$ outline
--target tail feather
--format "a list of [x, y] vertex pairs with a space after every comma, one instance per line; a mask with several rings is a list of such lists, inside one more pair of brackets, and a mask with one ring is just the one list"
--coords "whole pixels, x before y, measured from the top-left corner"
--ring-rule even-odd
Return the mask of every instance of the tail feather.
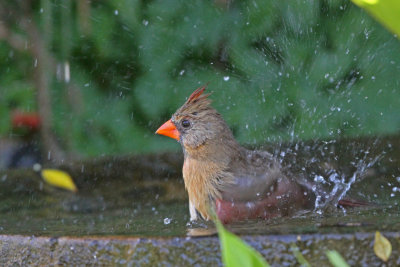
[[371, 203], [366, 202], [362, 201], [354, 200], [355, 199], [351, 199], [345, 198], [347, 199], [342, 199], [338, 201], [338, 206], [345, 207], [343, 208], [352, 207], [364, 207], [371, 206]]

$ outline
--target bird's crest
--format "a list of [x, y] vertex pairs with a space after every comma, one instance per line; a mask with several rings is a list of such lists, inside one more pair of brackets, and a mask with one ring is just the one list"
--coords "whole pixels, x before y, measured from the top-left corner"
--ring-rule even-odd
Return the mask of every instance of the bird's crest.
[[192, 103], [196, 103], [198, 100], [207, 98], [210, 94], [204, 94], [203, 96], [203, 93], [205, 90], [208, 84], [207, 82], [207, 84], [197, 89], [191, 94], [186, 102], [186, 104]]
[[196, 112], [196, 113], [203, 110], [208, 110], [212, 109], [210, 108], [211, 100], [207, 97], [211, 94], [210, 93], [206, 94], [204, 94], [204, 92], [207, 86], [207, 84], [197, 89], [192, 93], [184, 104], [176, 111], [175, 115], [180, 115], [188, 113]]

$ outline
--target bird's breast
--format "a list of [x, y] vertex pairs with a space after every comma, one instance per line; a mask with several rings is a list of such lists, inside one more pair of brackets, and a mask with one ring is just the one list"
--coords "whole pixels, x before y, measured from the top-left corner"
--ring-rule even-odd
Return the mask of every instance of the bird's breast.
[[205, 219], [210, 219], [210, 200], [214, 200], [222, 197], [218, 187], [223, 176], [223, 167], [213, 162], [194, 159], [186, 158], [184, 162], [183, 169], [183, 176], [185, 184], [190, 200], [196, 208]]

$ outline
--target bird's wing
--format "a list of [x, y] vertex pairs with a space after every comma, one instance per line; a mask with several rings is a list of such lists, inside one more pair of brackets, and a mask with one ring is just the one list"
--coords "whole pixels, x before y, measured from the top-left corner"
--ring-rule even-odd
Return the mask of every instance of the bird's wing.
[[233, 183], [223, 185], [220, 189], [224, 200], [231, 201], [250, 201], [259, 200], [267, 196], [269, 192], [274, 192], [277, 183], [281, 180], [285, 180], [287, 179], [282, 172], [279, 164], [270, 153], [262, 151], [253, 151], [245, 150], [242, 156], [237, 158], [236, 160], [232, 162], [228, 171], [233, 177]]

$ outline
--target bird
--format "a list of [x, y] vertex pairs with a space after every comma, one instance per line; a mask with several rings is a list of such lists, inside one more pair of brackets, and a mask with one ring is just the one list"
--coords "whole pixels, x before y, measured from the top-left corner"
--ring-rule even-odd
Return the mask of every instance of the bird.
[[315, 201], [315, 196], [310, 187], [285, 174], [279, 160], [267, 151], [255, 150], [250, 150], [242, 146], [236, 141], [232, 132], [220, 113], [211, 106], [210, 93], [204, 93], [206, 86], [202, 86], [194, 91], [180, 108], [172, 115], [170, 119], [157, 129], [156, 134], [163, 135], [177, 140], [182, 146], [184, 157], [184, 161], [182, 170], [185, 187], [188, 193], [190, 221], [198, 220], [200, 216], [206, 220], [213, 219], [215, 215], [225, 224], [233, 222], [260, 218], [265, 219], [291, 215], [298, 211], [310, 209]]
[[3, 146], [0, 143], [0, 168], [31, 168], [36, 163], [40, 163], [42, 160], [39, 138], [39, 133], [41, 125], [41, 120], [39, 115], [35, 112], [26, 112], [15, 110], [10, 113], [11, 128], [14, 138], [11, 140], [4, 139], [0, 140]]

